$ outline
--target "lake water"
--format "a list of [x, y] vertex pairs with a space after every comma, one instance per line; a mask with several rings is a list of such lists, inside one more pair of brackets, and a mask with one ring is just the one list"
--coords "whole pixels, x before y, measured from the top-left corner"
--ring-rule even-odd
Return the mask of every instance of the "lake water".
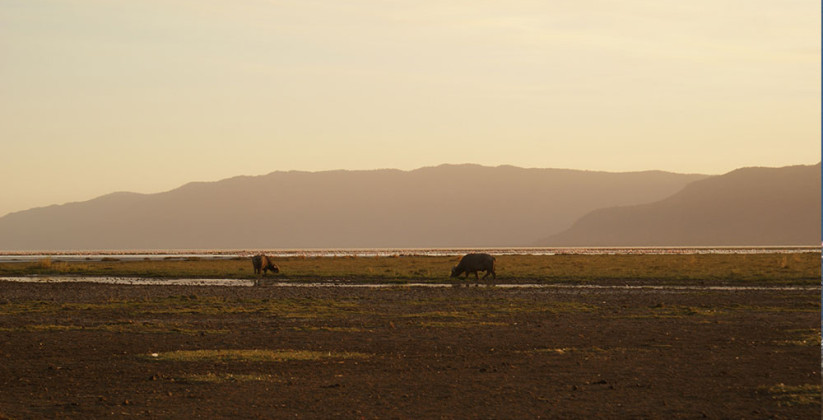
[[345, 257], [349, 256], [364, 257], [417, 256], [457, 256], [472, 252], [485, 252], [495, 255], [560, 255], [569, 254], [584, 255], [675, 254], [744, 254], [821, 252], [821, 247], [805, 246], [796, 247], [587, 247], [565, 248], [510, 247], [500, 248], [374, 248], [352, 249], [260, 249], [210, 250], [135, 250], [131, 251], [119, 250], [95, 251], [24, 251], [18, 252], [0, 251], [0, 262], [18, 262], [35, 261], [47, 257], [55, 261], [98, 261], [104, 258], [112, 258], [120, 260], [165, 260], [198, 258], [203, 259], [224, 259], [250, 256], [262, 253], [276, 257], [291, 257], [295, 256], [314, 257]]

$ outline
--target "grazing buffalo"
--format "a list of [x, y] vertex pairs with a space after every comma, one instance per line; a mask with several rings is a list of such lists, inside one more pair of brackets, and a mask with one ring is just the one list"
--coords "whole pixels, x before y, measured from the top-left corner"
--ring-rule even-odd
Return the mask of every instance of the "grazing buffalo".
[[477, 279], [479, 280], [478, 271], [487, 271], [483, 278], [484, 280], [490, 273], [496, 280], [495, 267], [495, 258], [489, 254], [483, 253], [466, 254], [460, 261], [457, 266], [453, 267], [451, 271], [451, 277], [457, 277], [465, 272], [467, 278], [470, 273], [474, 273]]
[[252, 257], [252, 262], [254, 269], [254, 273], [261, 276], [269, 270], [270, 270], [274, 273], [279, 273], [279, 267], [273, 263], [270, 257], [265, 255], [256, 255]]

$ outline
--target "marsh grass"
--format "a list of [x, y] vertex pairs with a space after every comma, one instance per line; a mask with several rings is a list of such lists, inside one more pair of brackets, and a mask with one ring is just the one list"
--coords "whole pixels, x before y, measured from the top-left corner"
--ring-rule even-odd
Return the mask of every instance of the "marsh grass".
[[402, 315], [402, 317], [407, 318], [446, 318], [467, 319], [471, 319], [475, 318], [479, 315], [471, 312], [463, 311], [431, 311], [429, 312], [425, 312], [406, 314]]
[[609, 318], [648, 319], [677, 319], [695, 316], [708, 317], [723, 315], [727, 312], [720, 309], [703, 307], [678, 305], [656, 305], [645, 309], [641, 312], [615, 315]]
[[[687, 283], [695, 281], [718, 281], [736, 283], [761, 282], [795, 284], [819, 284], [821, 275], [820, 253], [811, 252], [792, 254], [736, 254], [612, 255], [496, 255], [498, 281], [519, 282], [569, 282], [582, 283], [603, 280], [621, 281], [652, 280], [658, 283]], [[401, 283], [410, 281], [463, 283], [468, 280], [449, 278], [450, 270], [460, 259], [456, 256], [322, 257], [295, 256], [275, 259], [282, 272], [266, 278], [313, 281], [330, 279], [368, 282], [372, 281]], [[0, 276], [39, 275], [55, 275], [124, 276], [158, 278], [255, 278], [250, 261], [244, 258], [214, 259], [205, 258], [181, 260], [60, 262], [48, 257], [35, 262], [12, 262], [0, 264]]]
[[[83, 274], [88, 271], [95, 269], [86, 262], [73, 262], [55, 261], [48, 257], [40, 259], [33, 263], [29, 263], [29, 269], [33, 271], [33, 274], [38, 274], [42, 273], [47, 274]], [[0, 264], [0, 269], [2, 269], [2, 264]]]
[[[482, 303], [478, 302], [470, 303], [465, 302], [454, 305], [448, 310], [443, 310], [415, 312], [402, 315], [403, 318], [448, 318], [466, 320], [477, 320], [489, 318], [493, 319], [501, 317], [506, 317], [518, 314], [541, 313], [549, 313], [553, 314], [591, 312], [598, 310], [595, 306], [578, 302], [548, 301], [538, 303], [531, 301], [513, 299], [503, 303]], [[420, 306], [427, 301], [411, 303], [412, 307]]]
[[551, 348], [538, 348], [531, 350], [524, 351], [522, 353], [543, 354], [567, 355], [572, 354], [595, 355], [605, 355], [611, 353], [616, 353], [627, 354], [653, 351], [652, 349], [646, 348], [614, 347], [608, 348], [594, 346], [590, 347], [573, 347]]
[[92, 311], [115, 312], [122, 315], [133, 316], [156, 314], [193, 314], [198, 315], [243, 314], [252, 313], [289, 318], [328, 318], [358, 312], [358, 306], [354, 302], [342, 300], [319, 299], [228, 299], [221, 297], [199, 297], [195, 295], [182, 295], [142, 300], [114, 300], [102, 303], [56, 303], [40, 301], [31, 301], [0, 304], [0, 315], [18, 315], [30, 313], [69, 313], [73, 311]]
[[815, 300], [802, 307], [796, 306], [770, 306], [738, 305], [732, 305], [725, 308], [730, 311], [751, 312], [795, 312], [799, 313], [820, 312], [820, 301]]
[[342, 313], [357, 313], [358, 305], [352, 301], [324, 299], [228, 299], [217, 297], [204, 297], [194, 298], [183, 296], [170, 297], [162, 301], [151, 301], [144, 304], [139, 304], [141, 313], [188, 314], [204, 314], [208, 315], [225, 314], [241, 314], [252, 313], [277, 316], [287, 318], [326, 318], [338, 316]]
[[790, 346], [810, 346], [821, 347], [821, 331], [816, 329], [802, 329], [798, 330], [789, 330], [786, 332], [792, 336], [791, 339], [776, 341], [774, 344]]
[[315, 361], [331, 359], [337, 360], [356, 359], [366, 359], [372, 356], [367, 354], [354, 352], [330, 352], [303, 350], [278, 350], [247, 349], [243, 350], [182, 350], [170, 352], [149, 354], [142, 356], [149, 360], [183, 362], [275, 362], [298, 361]]
[[504, 322], [484, 321], [424, 321], [417, 324], [421, 327], [426, 328], [473, 328], [494, 326], [497, 327], [510, 325]]
[[797, 306], [793, 301], [791, 305], [783, 306], [763, 306], [743, 305], [737, 304], [714, 307], [696, 306], [674, 305], [664, 305], [660, 304], [645, 308], [637, 308], [631, 309], [627, 312], [609, 316], [610, 318], [663, 319], [670, 318], [674, 319], [698, 316], [699, 317], [709, 317], [722, 316], [734, 313], [781, 312], [794, 313], [804, 313], [815, 312], [819, 313], [820, 309], [820, 301], [814, 300], [809, 302], [804, 306]]
[[11, 327], [0, 327], [0, 331], [5, 332], [33, 332], [56, 331], [67, 331], [80, 330], [84, 328], [80, 326], [69, 325], [41, 324], [37, 324], [33, 325], [28, 325], [17, 327], [9, 328]]
[[607, 351], [603, 349], [598, 347], [581, 348], [575, 347], [566, 347], [562, 348], [547, 348], [535, 349], [530, 351], [526, 351], [526, 353], [541, 353], [556, 354], [561, 355], [573, 353], [603, 353]]
[[197, 335], [212, 334], [227, 334], [229, 330], [222, 329], [218, 330], [212, 329], [206, 329], [188, 328], [179, 324], [155, 323], [144, 322], [140, 323], [130, 322], [119, 322], [100, 325], [87, 326], [79, 325], [47, 324], [31, 324], [12, 328], [4, 327], [0, 327], [0, 331], [9, 332], [56, 332], [77, 331], [125, 333], [171, 334]]
[[809, 384], [792, 386], [781, 383], [770, 387], [760, 387], [759, 391], [769, 393], [773, 399], [777, 400], [779, 405], [784, 406], [789, 406], [815, 404], [820, 406], [821, 402], [821, 384]]
[[578, 313], [593, 312], [597, 310], [597, 306], [580, 302], [548, 300], [540, 302], [518, 299], [510, 299], [504, 303], [464, 303], [456, 306], [459, 310], [471, 313], [492, 316], [508, 316], [516, 314], [537, 313], [549, 313], [553, 314], [570, 313]]
[[374, 331], [369, 329], [354, 327], [336, 327], [322, 326], [318, 327], [312, 326], [298, 326], [289, 328], [294, 331], [316, 332], [319, 331], [335, 332], [352, 333], [369, 333]]
[[268, 374], [255, 373], [249, 374], [215, 373], [209, 373], [203, 374], [189, 374], [174, 378], [176, 382], [201, 383], [215, 384], [234, 383], [257, 382], [273, 382], [275, 383], [284, 382], [283, 380], [272, 375]]
[[45, 270], [52, 268], [53, 263], [51, 258], [50, 257], [47, 257], [37, 260], [33, 266], [35, 268], [39, 268]]

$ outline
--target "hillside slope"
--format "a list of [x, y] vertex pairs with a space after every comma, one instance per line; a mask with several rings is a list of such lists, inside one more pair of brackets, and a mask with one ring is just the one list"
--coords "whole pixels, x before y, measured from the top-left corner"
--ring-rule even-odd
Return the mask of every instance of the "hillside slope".
[[556, 232], [568, 227], [583, 214], [598, 208], [651, 202], [669, 196], [704, 175], [686, 175], [661, 172], [612, 173], [551, 169], [526, 169], [508, 166], [444, 165], [409, 171], [391, 170], [304, 172], [274, 172], [265, 176], [238, 177], [210, 183], [191, 183], [174, 190], [157, 194], [116, 193], [88, 201], [34, 209], [0, 217], [0, 250], [273, 248], [342, 247], [452, 247], [521, 246], [531, 244], [547, 232]]
[[706, 246], [817, 245], [821, 244], [821, 168], [818, 164], [809, 166], [795, 166], [780, 168], [742, 168], [723, 175], [694, 182], [675, 195], [657, 202], [643, 205], [615, 207], [593, 211], [580, 219], [570, 229], [537, 242], [542, 246]]

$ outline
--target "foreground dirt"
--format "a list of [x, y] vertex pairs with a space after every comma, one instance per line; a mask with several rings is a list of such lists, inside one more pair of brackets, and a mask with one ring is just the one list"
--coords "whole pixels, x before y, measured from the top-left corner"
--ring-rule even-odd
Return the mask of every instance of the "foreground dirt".
[[[344, 288], [136, 286], [86, 284], [27, 284], [0, 281], [0, 418], [92, 418], [138, 416], [153, 418], [569, 418], [820, 418], [820, 291], [685, 291], [586, 289], [418, 288], [362, 289]], [[261, 360], [231, 350], [255, 350], [280, 355], [280, 360]], [[235, 358], [211, 358], [206, 352], [170, 353], [180, 351], [221, 350]], [[189, 354], [189, 358], [166, 360], [174, 355]], [[308, 357], [290, 357], [308, 349]]]

